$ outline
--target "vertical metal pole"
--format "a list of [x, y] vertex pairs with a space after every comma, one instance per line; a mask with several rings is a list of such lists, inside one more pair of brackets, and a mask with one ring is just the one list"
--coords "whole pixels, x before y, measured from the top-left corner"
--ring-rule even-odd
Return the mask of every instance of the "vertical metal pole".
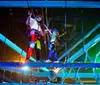
[[[47, 17], [48, 13], [46, 12], [48, 12], [47, 8], [45, 8], [45, 12], [46, 18], [45, 16], [46, 20], [46, 22], [47, 28], [49, 26], [48, 21], [48, 15]], [[49, 41], [49, 36], [47, 36], [47, 37]]]
[[[80, 83], [80, 79], [78, 75], [78, 73], [80, 69], [79, 67], [78, 69], [75, 73], [75, 83], [79, 83]], [[79, 82], [77, 82], [77, 81], [78, 81]]]
[[[64, 14], [65, 16], [64, 16], [64, 30], [66, 30], [66, 27], [67, 25], [66, 24], [67, 24], [66, 4], [67, 5], [67, 2], [65, 1], [65, 14]], [[68, 46], [67, 46], [67, 43], [66, 40], [64, 40], [65, 42], [64, 42], [64, 52], [66, 52]], [[69, 54], [67, 54], [67, 57], [65, 57], [65, 61], [69, 58]], [[66, 39], [66, 38], [65, 38]]]
[[2, 82], [4, 81], [5, 71], [4, 69], [3, 75]]
[[87, 61], [87, 55], [85, 48], [85, 44], [84, 35], [84, 24], [82, 20], [82, 37], [83, 41], [82, 39], [83, 43], [83, 49], [86, 54], [85, 53], [86, 56], [84, 57], [85, 59], [84, 58], [84, 63]]
[[11, 79], [12, 75], [12, 71], [11, 70], [10, 77], [10, 83], [12, 80]]
[[63, 73], [62, 77], [62, 81], [61, 84], [64, 84], [65, 79], [67, 75], [66, 68], [62, 68], [62, 73], [63, 71], [62, 75]]
[[[48, 10], [46, 6], [45, 8], [45, 14], [46, 26], [48, 27], [49, 26], [48, 19]], [[46, 44], [46, 57], [48, 54], [48, 44]], [[49, 41], [49, 37], [50, 36], [46, 35], [47, 41]], [[49, 0], [44, 0], [47, 1]]]
[[[47, 13], [48, 11], [46, 6], [45, 11], [46, 18], [45, 16], [46, 20], [46, 24], [48, 28], [48, 20]], [[47, 2], [49, 0], [44, 0]]]
[[[66, 8], [65, 9], [65, 13], [64, 16], [65, 14], [64, 19], [64, 30], [66, 30], [67, 19], [66, 12]], [[65, 53], [67, 49], [67, 43], [65, 41], [65, 45], [64, 49]], [[66, 6], [66, 2], [65, 5]]]

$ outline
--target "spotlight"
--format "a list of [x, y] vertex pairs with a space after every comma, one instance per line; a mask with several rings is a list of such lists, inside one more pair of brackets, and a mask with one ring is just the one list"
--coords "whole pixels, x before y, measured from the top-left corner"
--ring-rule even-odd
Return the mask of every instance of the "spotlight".
[[27, 62], [25, 60], [21, 60], [20, 62], [21, 64], [25, 64]]
[[24, 66], [23, 68], [22, 66], [22, 70], [26, 70], [24, 71], [29, 70], [29, 67], [28, 66]]
[[60, 68], [55, 68], [54, 67], [53, 72], [57, 74], [60, 70]]

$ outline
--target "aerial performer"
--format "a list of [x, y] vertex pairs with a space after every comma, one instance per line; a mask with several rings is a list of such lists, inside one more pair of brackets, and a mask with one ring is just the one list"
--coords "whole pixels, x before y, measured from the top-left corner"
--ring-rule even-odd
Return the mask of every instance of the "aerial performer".
[[[29, 15], [26, 21], [27, 29], [29, 41], [29, 45], [27, 50], [27, 54], [26, 57], [25, 62], [27, 62], [32, 54], [32, 52], [35, 48], [36, 46], [37, 41], [39, 45], [40, 44], [39, 40], [38, 42], [39, 38], [40, 38], [44, 36], [42, 29], [39, 23], [37, 21], [35, 16], [33, 19], [32, 15], [32, 11], [28, 11], [28, 15]], [[37, 60], [41, 59], [40, 58], [40, 55], [38, 55], [38, 51], [39, 52], [37, 49], [36, 53], [37, 51], [36, 56]], [[40, 46], [37, 48], [40, 49], [41, 49]], [[37, 19], [38, 19], [38, 18], [37, 17]]]
[[[57, 54], [56, 47], [60, 45], [59, 44], [57, 38], [59, 38], [66, 34], [66, 32], [65, 32], [62, 34], [60, 36], [58, 30], [54, 28], [50, 33], [50, 29], [49, 32], [49, 33], [51, 37], [49, 44], [48, 50], [49, 48], [49, 53], [47, 57], [46, 62], [51, 62], [50, 58], [51, 59], [52, 56], [53, 58], [54, 63], [58, 63], [60, 61], [57, 61]], [[47, 30], [48, 32], [48, 29]]]

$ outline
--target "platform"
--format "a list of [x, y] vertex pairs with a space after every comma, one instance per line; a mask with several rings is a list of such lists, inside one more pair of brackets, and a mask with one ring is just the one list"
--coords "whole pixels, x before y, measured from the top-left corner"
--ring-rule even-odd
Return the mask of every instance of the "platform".
[[39, 83], [41, 84], [24, 84], [12, 83], [0, 83], [0, 85], [100, 85], [100, 84], [57, 84], [51, 83], [45, 84]]
[[100, 68], [100, 63], [38, 63], [34, 62], [32, 63], [22, 64], [18, 62], [0, 62], [0, 67], [20, 67], [24, 66], [33, 67], [60, 67], [73, 68]]
[[30, 1], [32, 0], [26, 1], [21, 0], [19, 1], [9, 1], [5, 0], [7, 1], [0, 1], [0, 7], [29, 7], [27, 6], [34, 7], [60, 7], [73, 8], [100, 8], [100, 2], [98, 1], [94, 2], [96, 1], [54, 1], [56, 0], [52, 1], [47, 0], [45, 1], [40, 1], [42, 0], [38, 1]]

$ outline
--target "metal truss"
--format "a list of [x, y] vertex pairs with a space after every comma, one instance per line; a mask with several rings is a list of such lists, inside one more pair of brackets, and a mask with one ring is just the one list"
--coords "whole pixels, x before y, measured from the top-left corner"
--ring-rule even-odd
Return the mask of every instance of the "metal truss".
[[[64, 84], [64, 80], [67, 78], [74, 78], [74, 83], [78, 85], [77, 83], [81, 83], [80, 78], [94, 78], [99, 85], [100, 81], [100, 74], [96, 68], [98, 68], [100, 65], [95, 62], [95, 60], [92, 60], [89, 54], [88, 55], [88, 50], [99, 42], [100, 42], [100, 34], [97, 35], [90, 41], [86, 44], [84, 44], [83, 48], [80, 49], [67, 60], [68, 61], [62, 64], [63, 63], [56, 63], [54, 64], [55, 63], [48, 64], [42, 63], [38, 64], [40, 63], [29, 64], [29, 66], [34, 66], [32, 65], [41, 67], [45, 66], [46, 67], [50, 66], [48, 67], [60, 67], [60, 71], [61, 70], [63, 71], [56, 74], [52, 71], [54, 70], [50, 70], [47, 72], [42, 73], [40, 72], [31, 72], [32, 75], [39, 76], [48, 76], [50, 80], [55, 79], [53, 78], [61, 77], [62, 79], [62, 81], [60, 85], [67, 85], [65, 84]], [[78, 45], [82, 42], [88, 37], [97, 29], [100, 27], [100, 23], [94, 27], [90, 32], [85, 35], [87, 36], [84, 36], [84, 39], [79, 40], [78, 43], [76, 43], [69, 51], [68, 49], [69, 53]], [[12, 64], [2, 63], [4, 62], [0, 63], [1, 66], [0, 66], [2, 70], [6, 70], [19, 72], [23, 72], [23, 71], [17, 68], [14, 68], [14, 67], [9, 69], [9, 67], [1, 67], [5, 65], [5, 66], [9, 65], [9, 66]], [[13, 47], [14, 45], [9, 40], [1, 34], [0, 35], [0, 40], [12, 48], [13, 48]], [[82, 67], [82, 64], [85, 69], [85, 66], [87, 70], [89, 66], [89, 68], [92, 67], [90, 68], [94, 67], [93, 72], [94, 73], [79, 73]], [[76, 59], [80, 57], [83, 53], [87, 54], [85, 55], [85, 59], [83, 63], [73, 63]], [[66, 71], [67, 66], [71, 69], [68, 72]], [[90, 62], [90, 64], [86, 64], [87, 58]], [[13, 65], [20, 66], [20, 64], [13, 63]], [[24, 73], [25, 73], [29, 72], [27, 73], [30, 74], [30, 71], [26, 71], [28, 72], [24, 71]], [[64, 58], [67, 54], [66, 52], [62, 58]], [[12, 44], [13, 46], [10, 46], [9, 43], [9, 41], [11, 45]], [[50, 85], [52, 85], [51, 82]], [[76, 69], [73, 68], [78, 68]], [[19, 52], [17, 51], [19, 53], [21, 52]], [[47, 83], [46, 85], [48, 85]], [[57, 85], [59, 85], [58, 83]], [[14, 50], [16, 51], [15, 49]], [[15, 69], [17, 70], [14, 70]]]
[[90, 41], [90, 42], [83, 46], [85, 46], [85, 50], [86, 50], [85, 52], [83, 48], [82, 48], [75, 53], [75, 54], [71, 56], [72, 57], [68, 59], [68, 62], [72, 62], [78, 58], [84, 53], [86, 52], [86, 56], [88, 56], [90, 58], [87, 51], [97, 43], [100, 42], [100, 34], [99, 34], [94, 38]]
[[[92, 84], [61, 84], [50, 83], [44, 84], [40, 83], [42, 84], [29, 84], [28, 85], [90, 85], [91, 85]], [[0, 85], [27, 85], [25, 84], [12, 83], [0, 83]], [[93, 84], [92, 85], [98, 85], [100, 84]]]
[[[80, 39], [79, 41], [68, 50], [57, 60], [59, 60], [63, 59], [65, 57], [74, 49], [82, 42], [83, 42], [83, 39]], [[91, 30], [84, 36], [84, 39], [88, 38], [92, 33], [100, 27], [100, 23], [98, 24]]]
[[[19, 47], [8, 39], [4, 36], [1, 34], [0, 35], [0, 41], [1, 41], [11, 48], [18, 53], [24, 57], [26, 57], [26, 52]], [[31, 60], [35, 62], [37, 61], [31, 56], [30, 59]], [[40, 68], [45, 71], [50, 71], [46, 68]]]
[[[91, 63], [96, 63], [95, 60], [92, 59], [88, 53], [88, 50], [95, 45], [97, 44], [95, 43], [97, 40], [97, 43], [100, 42], [100, 34], [98, 34], [98, 35], [93, 38], [95, 39], [93, 39], [87, 43], [88, 44], [83, 43], [83, 48], [79, 49], [76, 53], [75, 51], [75, 55], [74, 53], [70, 58], [68, 58], [67, 63], [72, 63], [82, 55], [85, 53], [84, 59], [83, 63], [86, 63], [87, 62], [87, 58], [90, 62]], [[60, 57], [59, 60], [60, 60], [65, 57], [69, 57], [68, 56], [71, 51], [81, 43], [85, 41], [84, 40], [88, 37], [96, 30], [100, 27], [100, 23], [98, 24], [89, 32], [82, 38], [84, 39], [80, 39], [74, 46], [71, 47], [73, 48], [71, 48]], [[72, 67], [72, 69], [75, 73], [74, 80], [76, 81], [73, 83], [78, 83], [76, 82], [80, 83], [80, 78], [79, 73], [81, 69], [81, 68], [76, 69], [78, 70], [74, 70]], [[100, 83], [100, 78], [98, 70], [95, 68], [93, 68], [93, 73], [95, 74], [95, 78], [94, 78], [96, 81], [96, 83]], [[63, 80], [68, 77], [66, 75], [66, 78], [65, 76]], [[72, 73], [71, 69], [70, 72], [71, 73]], [[64, 81], [61, 82], [64, 83]]]
[[56, 67], [61, 68], [65, 67], [66, 68], [100, 68], [100, 63], [41, 63], [43, 62], [39, 63], [32, 63], [22, 64], [18, 62], [0, 62], [0, 67], [22, 67], [27, 66], [31, 68], [32, 67], [37, 67], [35, 68], [42, 67], [47, 67], [51, 68]]
[[73, 8], [100, 8], [100, 2], [98, 1], [94, 2], [96, 1], [51, 1], [45, 0], [47, 1], [40, 1], [42, 0], [38, 1], [30, 1], [32, 0], [26, 1], [28, 0], [24, 1], [23, 0], [21, 1], [0, 1], [0, 7], [26, 7], [30, 6], [31, 7], [60, 7]]

